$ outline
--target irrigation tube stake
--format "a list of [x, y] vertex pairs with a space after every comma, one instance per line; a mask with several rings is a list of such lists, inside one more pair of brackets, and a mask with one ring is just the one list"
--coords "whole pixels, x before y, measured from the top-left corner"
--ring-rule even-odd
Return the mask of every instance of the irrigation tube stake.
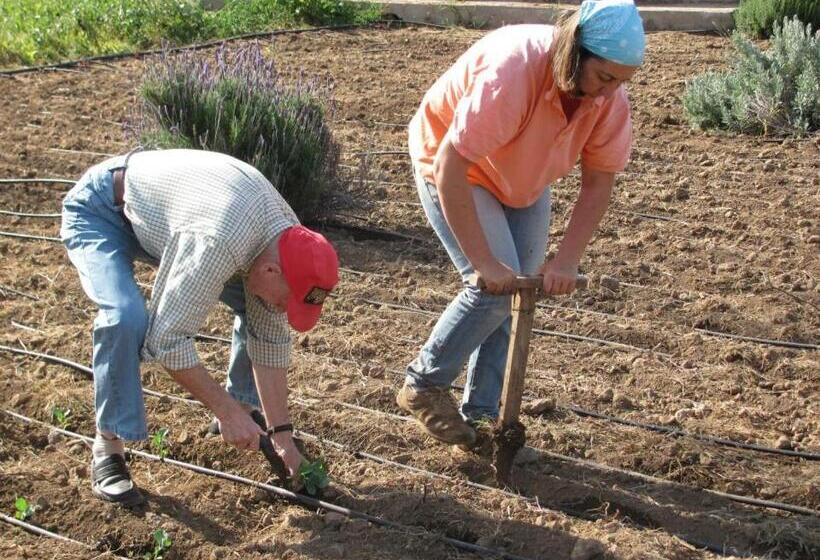
[[[260, 482], [234, 474], [207, 468], [194, 464], [168, 458], [161, 458], [156, 455], [131, 448], [125, 448], [130, 454], [153, 461], [163, 463], [201, 474], [246, 485], [267, 491], [291, 502], [306, 506], [312, 509], [321, 509], [338, 513], [348, 517], [361, 519], [376, 525], [408, 533], [412, 533], [421, 530], [445, 543], [457, 548], [482, 555], [499, 557], [511, 560], [533, 560], [528, 558], [474, 544], [444, 536], [419, 527], [409, 526], [383, 519], [379, 517], [292, 492], [283, 488]], [[88, 443], [93, 443], [93, 438], [69, 431], [38, 420], [27, 417], [8, 409], [3, 409], [4, 413], [24, 423], [39, 425], [72, 438], [79, 439]]]

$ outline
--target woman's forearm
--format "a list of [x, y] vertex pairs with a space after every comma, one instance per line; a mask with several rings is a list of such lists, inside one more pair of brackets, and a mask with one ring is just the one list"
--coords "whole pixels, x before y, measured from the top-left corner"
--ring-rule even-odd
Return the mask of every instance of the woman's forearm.
[[614, 174], [596, 171], [584, 170], [582, 174], [582, 186], [555, 260], [564, 263], [572, 263], [577, 265], [608, 207], [614, 183]]
[[476, 270], [495, 261], [477, 215], [473, 193], [473, 186], [469, 184], [466, 177], [468, 168], [471, 163], [458, 153], [448, 140], [444, 142], [437, 156], [434, 170], [440, 204], [444, 215], [462, 251]]

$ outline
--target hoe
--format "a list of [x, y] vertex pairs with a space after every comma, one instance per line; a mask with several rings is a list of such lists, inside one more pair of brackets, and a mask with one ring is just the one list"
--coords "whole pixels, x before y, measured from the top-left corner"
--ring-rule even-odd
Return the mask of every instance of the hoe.
[[[525, 427], [518, 421], [520, 410], [536, 301], [540, 296], [543, 283], [543, 275], [518, 276], [514, 285], [511, 305], [512, 315], [511, 332], [508, 350], [498, 423], [493, 430], [492, 451], [493, 464], [498, 482], [504, 485], [509, 485], [511, 468], [515, 455], [525, 442]], [[588, 278], [580, 274], [576, 281], [576, 288], [583, 289], [588, 285]], [[470, 282], [483, 289], [481, 280], [474, 277]]]

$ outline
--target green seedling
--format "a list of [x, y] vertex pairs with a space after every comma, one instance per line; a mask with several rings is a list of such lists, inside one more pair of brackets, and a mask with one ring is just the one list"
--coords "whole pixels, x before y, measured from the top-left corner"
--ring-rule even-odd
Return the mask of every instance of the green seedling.
[[153, 544], [153, 548], [150, 552], [146, 552], [143, 556], [143, 560], [162, 560], [170, 549], [172, 545], [172, 540], [165, 529], [157, 529], [152, 532]]
[[153, 433], [150, 438], [150, 446], [154, 453], [162, 459], [166, 458], [168, 456], [170, 449], [168, 442], [168, 438], [169, 430], [166, 428], [160, 428]]
[[34, 505], [29, 503], [27, 499], [23, 497], [17, 497], [15, 501], [15, 512], [14, 517], [20, 521], [24, 521], [30, 518], [35, 512], [37, 508]]
[[315, 496], [322, 489], [326, 488], [329, 484], [329, 479], [325, 462], [321, 459], [312, 462], [305, 460], [300, 466], [298, 475], [301, 479], [308, 494]]
[[70, 408], [64, 408], [58, 405], [53, 405], [51, 412], [51, 417], [52, 421], [58, 425], [62, 429], [67, 429], [70, 422], [71, 410]]

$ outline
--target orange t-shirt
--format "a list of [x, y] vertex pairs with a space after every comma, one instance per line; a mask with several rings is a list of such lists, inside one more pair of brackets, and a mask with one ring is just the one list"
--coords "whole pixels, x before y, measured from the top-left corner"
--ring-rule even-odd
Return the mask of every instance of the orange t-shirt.
[[615, 172], [623, 170], [629, 158], [632, 132], [628, 98], [622, 86], [611, 97], [584, 98], [568, 123], [563, 111], [558, 88], [553, 79], [550, 50], [554, 27], [546, 25], [515, 25], [501, 28], [488, 34], [471, 47], [430, 88], [409, 125], [409, 147], [411, 158], [425, 179], [434, 183], [433, 164], [438, 148], [448, 134], [455, 149], [474, 164], [467, 170], [469, 183], [485, 187], [508, 207], [522, 208], [532, 205], [550, 184], [570, 171], [580, 157], [583, 166], [600, 171]]

